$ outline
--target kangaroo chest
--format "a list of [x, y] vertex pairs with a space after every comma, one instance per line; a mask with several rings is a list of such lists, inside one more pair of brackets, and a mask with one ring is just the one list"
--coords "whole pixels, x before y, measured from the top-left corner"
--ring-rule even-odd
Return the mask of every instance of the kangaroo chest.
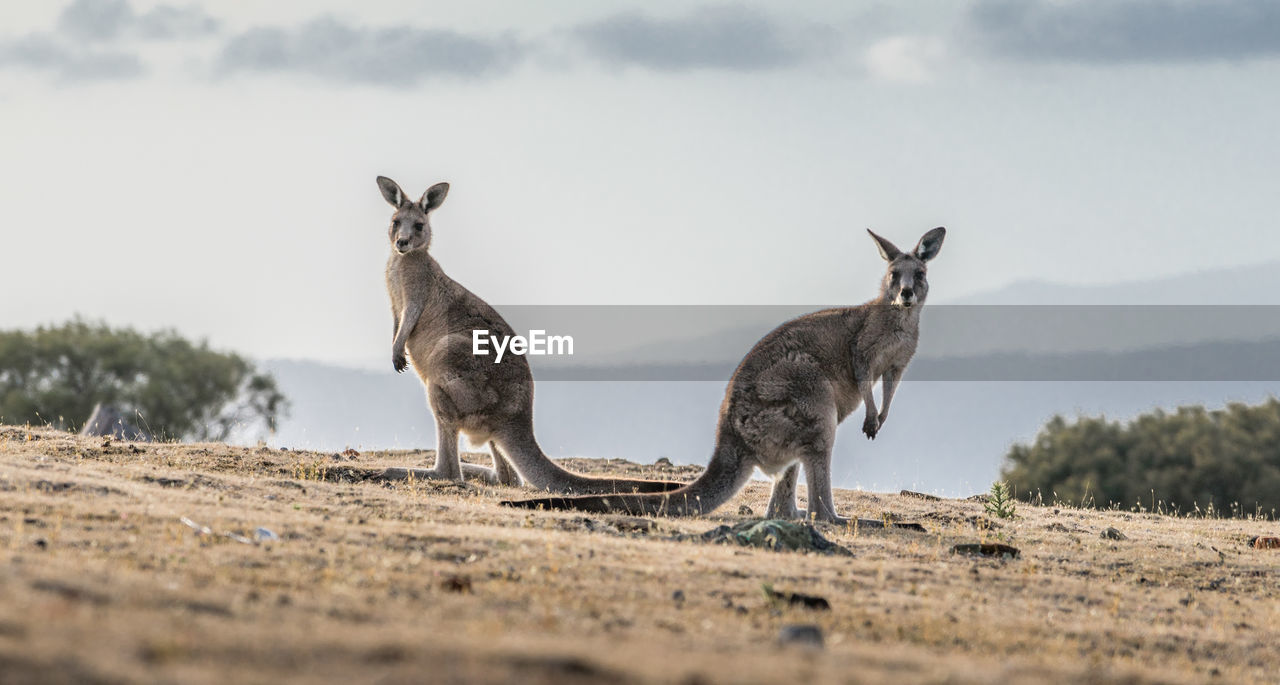
[[392, 256], [386, 271], [386, 283], [392, 308], [397, 318], [412, 311], [416, 306], [421, 308], [421, 313], [415, 321], [403, 321], [400, 325], [408, 325], [416, 338], [425, 331], [424, 322], [443, 321], [448, 299], [445, 292], [449, 284], [448, 279], [429, 261], [414, 261], [407, 257]]
[[840, 379], [836, 386], [836, 401], [838, 420], [842, 421], [862, 404], [862, 396], [857, 383], [865, 380], [873, 383], [880, 380], [888, 369], [903, 367], [910, 361], [916, 347], [916, 337], [904, 330], [879, 335], [873, 344], [860, 346], [850, 351], [853, 362], [850, 366], [848, 374]]
[[871, 349], [868, 360], [871, 374], [871, 380], [878, 380], [888, 369], [905, 366], [914, 354], [917, 337], [913, 332], [905, 329], [897, 329], [884, 334]]

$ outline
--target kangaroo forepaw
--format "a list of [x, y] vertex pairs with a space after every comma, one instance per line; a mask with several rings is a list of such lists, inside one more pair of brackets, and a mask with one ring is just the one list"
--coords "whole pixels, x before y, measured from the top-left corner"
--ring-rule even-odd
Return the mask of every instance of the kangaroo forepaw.
[[880, 421], [876, 415], [868, 415], [864, 421], [863, 428], [864, 434], [870, 439], [874, 439], [878, 432], [880, 425]]
[[398, 373], [401, 373], [405, 371], [408, 365], [406, 357], [403, 353], [393, 353], [392, 361], [394, 370]]

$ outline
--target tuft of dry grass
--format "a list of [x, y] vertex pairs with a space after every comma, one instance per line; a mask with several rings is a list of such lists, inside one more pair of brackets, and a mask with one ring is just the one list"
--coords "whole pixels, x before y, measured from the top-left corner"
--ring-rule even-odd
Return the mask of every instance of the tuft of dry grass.
[[[6, 683], [227, 682], [777, 682], [1134, 683], [1275, 681], [1278, 675], [1280, 551], [1249, 548], [1251, 536], [1280, 534], [1277, 523], [1020, 505], [1013, 520], [990, 519], [981, 503], [838, 490], [838, 507], [848, 515], [921, 521], [928, 532], [819, 527], [826, 537], [853, 550], [853, 558], [774, 552], [672, 539], [742, 520], [741, 505], [763, 512], [769, 489], [759, 482], [706, 519], [650, 519], [506, 510], [496, 501], [531, 493], [509, 488], [429, 482], [383, 483], [372, 477], [387, 465], [430, 464], [430, 452], [330, 454], [208, 444], [132, 444], [82, 438], [50, 430], [0, 426], [0, 680]], [[566, 459], [575, 470], [689, 480], [698, 468]], [[1021, 548], [1018, 560], [953, 556], [953, 544], [996, 541]], [[814, 623], [824, 632], [825, 648], [777, 645], [782, 628]], [[825, 597], [831, 610], [818, 611], [771, 600], [762, 588]], [[1122, 531], [1124, 541], [1100, 537], [1109, 526]]]

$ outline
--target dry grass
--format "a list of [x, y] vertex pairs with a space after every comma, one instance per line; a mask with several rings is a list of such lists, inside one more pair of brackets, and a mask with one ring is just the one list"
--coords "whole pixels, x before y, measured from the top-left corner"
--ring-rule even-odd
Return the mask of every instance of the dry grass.
[[[201, 683], [303, 681], [348, 682], [494, 681], [835, 682], [1260, 682], [1280, 675], [1280, 604], [1276, 603], [1279, 553], [1246, 547], [1248, 536], [1277, 534], [1275, 523], [1020, 506], [1013, 521], [990, 521], [979, 503], [843, 491], [836, 493], [842, 512], [920, 520], [930, 532], [822, 529], [856, 556], [828, 557], [672, 541], [669, 537], [742, 520], [740, 504], [762, 512], [768, 489], [758, 482], [710, 519], [642, 520], [509, 510], [496, 502], [527, 491], [421, 482], [390, 485], [364, 479], [380, 465], [430, 462], [430, 454], [369, 453], [338, 462], [332, 455], [218, 445], [133, 445], [78, 438], [54, 431], [0, 427], [0, 679], [3, 683], [160, 681]], [[952, 556], [953, 543], [996, 540], [1021, 547], [1022, 558], [1008, 561]], [[782, 625], [816, 622], [826, 634], [825, 650], [777, 646]], [[577, 469], [690, 479], [698, 469], [573, 461]], [[764, 585], [827, 597], [831, 611], [773, 606], [761, 592]], [[248, 545], [225, 534], [250, 536], [259, 525], [278, 533], [281, 540]], [[1124, 531], [1127, 541], [1099, 538], [1108, 525]], [[202, 535], [179, 520], [182, 516], [213, 530]]]

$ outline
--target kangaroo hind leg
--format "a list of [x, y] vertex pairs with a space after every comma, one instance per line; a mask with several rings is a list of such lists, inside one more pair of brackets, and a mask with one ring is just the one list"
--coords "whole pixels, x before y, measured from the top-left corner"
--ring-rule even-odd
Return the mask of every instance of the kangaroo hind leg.
[[804, 462], [809, 505], [809, 515], [819, 521], [844, 525], [848, 525], [849, 519], [838, 515], [835, 510], [830, 474], [831, 455], [829, 451], [824, 453], [814, 453], [808, 456]]
[[843, 525], [849, 524], [849, 519], [839, 516], [836, 512], [832, 490], [831, 473], [832, 456], [838, 419], [832, 402], [829, 415], [823, 416], [821, 412], [816, 412], [802, 439], [797, 440], [797, 447], [800, 454], [800, 464], [804, 467], [807, 489], [808, 519]]
[[523, 482], [518, 472], [513, 465], [502, 452], [495, 441], [490, 440], [489, 446], [493, 459], [493, 469], [496, 475], [498, 484], [515, 487], [522, 486]]
[[793, 520], [804, 518], [804, 513], [796, 507], [796, 490], [798, 478], [799, 464], [795, 463], [790, 466], [780, 475], [775, 480], [766, 515], [768, 518]]
[[459, 434], [457, 428], [437, 418], [437, 456], [435, 466], [429, 469], [408, 467], [389, 467], [382, 474], [382, 478], [386, 480], [427, 479], [462, 482], [464, 473], [488, 482], [493, 482], [497, 480], [492, 470], [482, 466], [461, 463], [457, 449]]

